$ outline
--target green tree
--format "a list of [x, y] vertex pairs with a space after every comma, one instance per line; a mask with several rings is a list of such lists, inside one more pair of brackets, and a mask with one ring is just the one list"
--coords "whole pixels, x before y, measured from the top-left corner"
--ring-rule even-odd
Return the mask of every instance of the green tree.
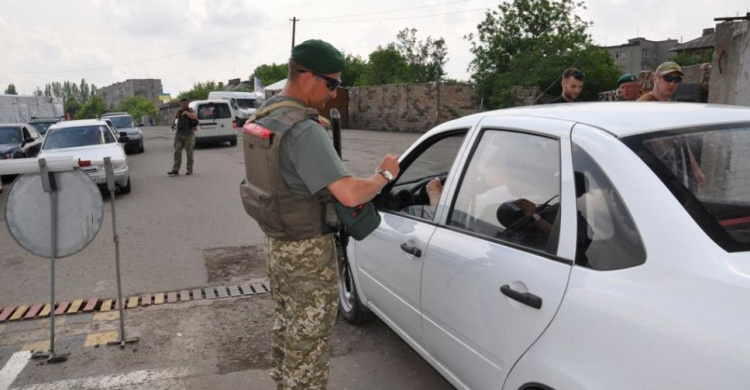
[[116, 109], [118, 111], [123, 111], [127, 112], [136, 119], [136, 123], [140, 121], [143, 115], [149, 115], [155, 118], [158, 116], [158, 110], [155, 104], [149, 100], [139, 96], [129, 97], [120, 102]]
[[4, 94], [9, 95], [18, 95], [15, 85], [11, 83], [8, 86], [4, 92]]
[[64, 111], [65, 113], [70, 115], [70, 118], [75, 118], [75, 116], [78, 111], [81, 107], [81, 105], [76, 98], [71, 98], [64, 102]]
[[207, 99], [209, 92], [214, 91], [220, 90], [218, 84], [214, 81], [209, 81], [205, 82], [199, 82], [194, 84], [192, 90], [180, 92], [177, 96], [176, 100], [178, 101], [184, 98], [191, 100], [202, 100]]
[[445, 75], [444, 65], [447, 61], [447, 49], [443, 37], [435, 40], [428, 36], [425, 42], [418, 41], [416, 37], [417, 30], [413, 28], [409, 29], [407, 28], [398, 32], [396, 47], [408, 63], [410, 82], [417, 83], [424, 83], [441, 81]]
[[107, 111], [107, 107], [105, 102], [101, 98], [97, 96], [93, 96], [85, 103], [78, 109], [74, 116], [74, 119], [91, 119], [100, 117], [103, 113]]
[[287, 78], [288, 72], [288, 67], [286, 63], [278, 64], [273, 63], [271, 64], [264, 64], [257, 67], [249, 77], [250, 81], [254, 80], [254, 77], [258, 77], [263, 85], [267, 86], [279, 81]]
[[355, 56], [348, 53], [345, 57], [346, 64], [341, 77], [344, 86], [348, 87], [362, 85], [364, 75], [367, 71], [368, 63], [359, 56]]
[[43, 91], [37, 86], [35, 91], [33, 95], [36, 96], [45, 96]]
[[390, 43], [386, 47], [378, 46], [378, 49], [372, 52], [369, 56], [369, 63], [362, 77], [362, 85], [382, 85], [409, 82], [409, 67], [407, 61], [401, 54], [396, 47], [394, 43]]
[[583, 100], [596, 100], [599, 92], [615, 88], [617, 78], [621, 72], [614, 64], [613, 59], [603, 50], [595, 47], [586, 31], [593, 24], [578, 17], [579, 8], [585, 9], [584, 1], [568, 0], [513, 0], [512, 2], [499, 4], [496, 10], [487, 10], [484, 20], [477, 26], [477, 35], [470, 34], [466, 37], [471, 43], [471, 50], [475, 57], [470, 64], [469, 68], [480, 95], [490, 108], [505, 107], [510, 104], [510, 90], [512, 86], [537, 86], [553, 95], [560, 95], [560, 77], [564, 69], [573, 66], [579, 68], [587, 75], [584, 89], [581, 96]]
[[82, 78], [80, 83], [68, 81], [60, 82], [53, 82], [45, 85], [44, 92], [43, 91], [44, 96], [62, 98], [64, 103], [71, 99], [75, 99], [80, 103], [86, 104], [94, 94], [96, 86], [92, 84], [90, 85]]
[[709, 49], [704, 51], [693, 53], [682, 52], [670, 58], [669, 61], [677, 62], [680, 66], [699, 65], [705, 63], [711, 63], [714, 53], [714, 49]]

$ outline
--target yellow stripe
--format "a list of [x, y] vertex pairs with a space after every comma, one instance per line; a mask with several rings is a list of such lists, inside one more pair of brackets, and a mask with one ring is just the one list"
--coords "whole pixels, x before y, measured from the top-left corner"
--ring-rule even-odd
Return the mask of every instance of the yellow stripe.
[[76, 314], [80, 309], [83, 302], [83, 300], [81, 299], [77, 299], [72, 302], [72, 303], [70, 307], [67, 312], [69, 314]]
[[130, 297], [128, 300], [127, 305], [126, 307], [130, 309], [130, 308], [134, 308], [137, 307], [138, 303], [138, 297]]
[[102, 313], [98, 313], [93, 316], [93, 321], [113, 321], [119, 319], [119, 312], [117, 311], [110, 311]]
[[38, 341], [29, 343], [23, 345], [21, 349], [23, 351], [40, 351], [44, 352], [49, 351], [50, 347], [50, 344], [49, 340], [40, 340], [42, 341]]
[[51, 309], [51, 305], [48, 303], [47, 303], [38, 315], [38, 317], [45, 317], [50, 315]]
[[87, 347], [91, 347], [99, 345], [104, 345], [111, 341], [115, 342], [118, 341], [118, 331], [111, 331], [113, 332], [108, 332], [93, 334], [89, 334], [86, 338], [84, 346]]
[[111, 310], [112, 306], [112, 300], [110, 299], [106, 299], [108, 300], [103, 301], [101, 306], [100, 308], [100, 312], [106, 312]]
[[28, 309], [28, 306], [21, 306], [16, 309], [16, 310], [12, 316], [10, 317], [10, 321], [13, 321], [21, 319], [21, 318], [25, 313]]
[[154, 295], [154, 304], [158, 305], [164, 303], [164, 293], [158, 293]]

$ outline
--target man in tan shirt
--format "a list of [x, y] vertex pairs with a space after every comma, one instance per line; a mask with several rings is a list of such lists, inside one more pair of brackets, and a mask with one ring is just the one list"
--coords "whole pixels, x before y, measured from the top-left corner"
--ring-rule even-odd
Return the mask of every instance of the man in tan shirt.
[[674, 62], [668, 61], [668, 62], [661, 63], [654, 72], [653, 79], [654, 88], [650, 92], [640, 97], [637, 101], [670, 101], [676, 92], [678, 87], [682, 80], [683, 73], [680, 66]]

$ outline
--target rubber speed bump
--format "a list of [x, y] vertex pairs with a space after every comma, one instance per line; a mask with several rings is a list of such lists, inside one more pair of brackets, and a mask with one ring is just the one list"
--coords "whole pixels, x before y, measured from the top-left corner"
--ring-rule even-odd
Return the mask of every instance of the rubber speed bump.
[[25, 314], [28, 309], [28, 306], [19, 306], [14, 313], [10, 318], [10, 321], [13, 321], [20, 320], [24, 314]]
[[107, 299], [102, 302], [99, 312], [106, 312], [111, 310], [112, 305], [112, 301], [111, 299]]
[[141, 297], [141, 305], [145, 307], [151, 305], [151, 294], [143, 294]]
[[138, 306], [138, 297], [129, 297], [127, 303], [126, 308], [130, 309], [134, 308]]
[[67, 314], [74, 314], [78, 313], [83, 303], [83, 299], [76, 299], [71, 303], [70, 307], [67, 311]]
[[83, 309], [83, 312], [86, 313], [94, 311], [98, 302], [98, 298], [94, 297], [88, 299], [87, 303]]
[[194, 289], [192, 292], [192, 297], [194, 301], [201, 300], [203, 299], [202, 293], [201, 289]]
[[7, 307], [1, 312], [0, 313], [0, 322], [3, 322], [7, 320], [12, 314], [15, 310], [17, 308], [13, 307]]
[[51, 311], [51, 306], [48, 302], [43, 308], [39, 314], [39, 317], [46, 317], [50, 315]]
[[164, 293], [156, 293], [154, 297], [154, 304], [158, 305], [163, 304], [164, 304], [165, 300], [165, 298]]
[[39, 313], [43, 306], [42, 304], [34, 304], [28, 311], [24, 317], [24, 319], [31, 319], [37, 316], [38, 312]]
[[57, 307], [55, 311], [55, 315], [61, 315], [65, 313], [69, 305], [69, 302], [65, 301], [58, 303]]

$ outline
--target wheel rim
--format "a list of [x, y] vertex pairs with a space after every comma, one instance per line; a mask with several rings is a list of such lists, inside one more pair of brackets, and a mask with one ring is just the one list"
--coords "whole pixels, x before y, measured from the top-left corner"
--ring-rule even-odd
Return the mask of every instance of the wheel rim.
[[343, 312], [349, 313], [353, 310], [356, 298], [355, 296], [354, 285], [350, 269], [348, 262], [344, 260], [340, 262], [339, 271], [340, 271], [339, 286], [340, 284], [339, 294], [340, 307]]

